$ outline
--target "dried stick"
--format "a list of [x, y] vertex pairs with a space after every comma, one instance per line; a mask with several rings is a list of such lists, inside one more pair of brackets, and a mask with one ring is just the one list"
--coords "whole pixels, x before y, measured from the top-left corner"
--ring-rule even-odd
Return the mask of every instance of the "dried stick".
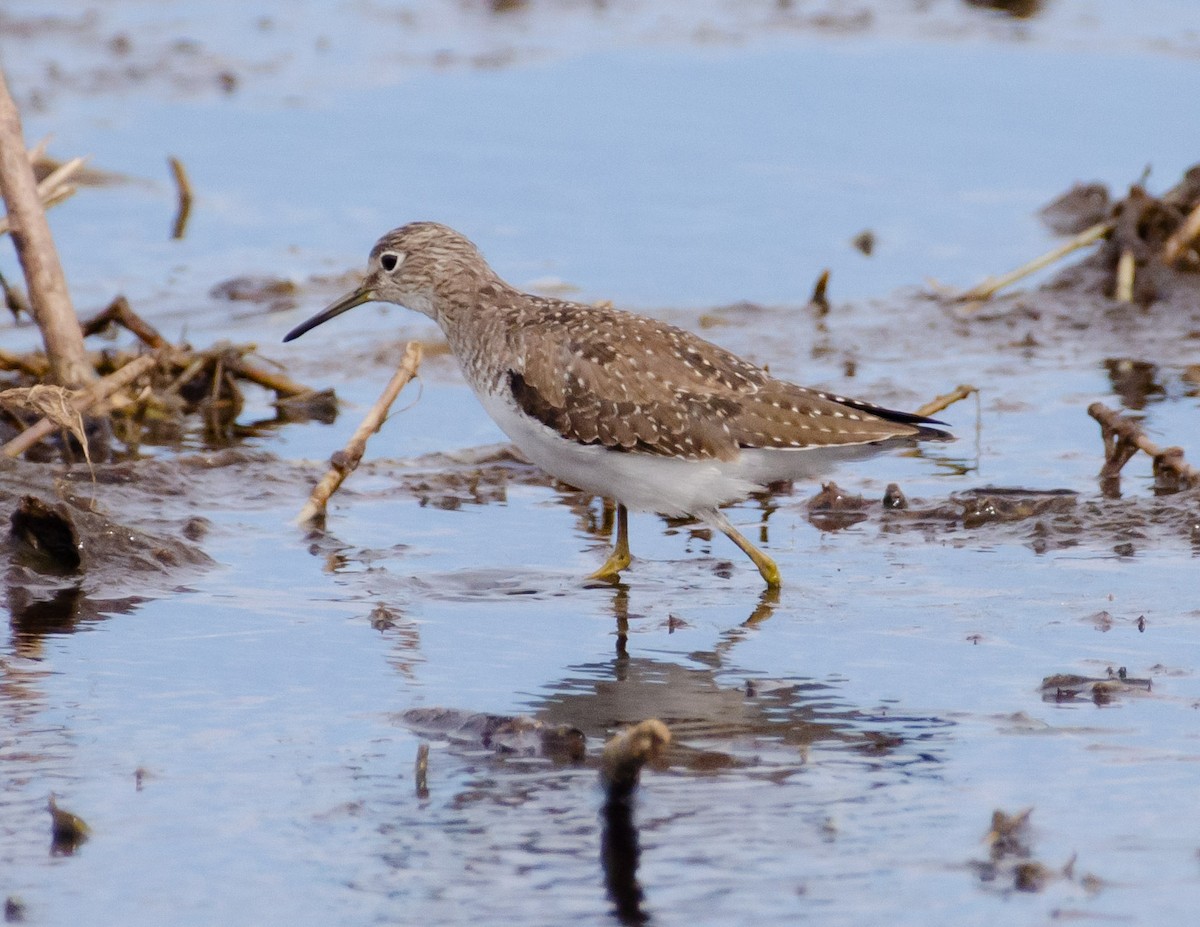
[[1168, 265], [1174, 264], [1182, 254], [1200, 235], [1200, 204], [1196, 204], [1179, 228], [1174, 231], [1164, 244], [1162, 252], [1162, 261]]
[[1118, 260], [1116, 271], [1116, 282], [1114, 295], [1115, 301], [1123, 303], [1132, 303], [1134, 298], [1134, 289], [1136, 266], [1136, 261], [1133, 251], [1127, 248], [1122, 250]]
[[93, 335], [103, 330], [111, 323], [119, 324], [136, 337], [151, 350], [158, 351], [172, 347], [154, 327], [140, 317], [132, 308], [125, 296], [116, 296], [105, 310], [83, 324], [82, 329], [85, 337]]
[[43, 357], [32, 354], [23, 356], [0, 348], [0, 369], [9, 370], [17, 370], [35, 380], [41, 381], [48, 373], [48, 366]]
[[1140, 449], [1153, 458], [1155, 481], [1164, 487], [1178, 488], [1200, 485], [1200, 471], [1185, 462], [1182, 449], [1178, 447], [1161, 448], [1148, 439], [1136, 420], [1123, 416], [1098, 401], [1088, 407], [1088, 414], [1099, 423], [1105, 448], [1105, 463], [1099, 475], [1102, 481], [1116, 481], [1125, 463]]
[[348, 442], [344, 450], [336, 453], [331, 457], [330, 468], [312, 491], [309, 499], [297, 517], [295, 522], [307, 525], [325, 514], [328, 500], [360, 462], [369, 437], [381, 427], [391, 405], [401, 390], [418, 372], [422, 351], [419, 343], [411, 341], [407, 345], [402, 363], [379, 398], [369, 411]]
[[193, 202], [193, 192], [189, 179], [182, 163], [178, 158], [171, 156], [168, 161], [177, 188], [178, 200], [177, 213], [173, 224], [172, 239], [183, 239]]
[[81, 330], [72, 306], [64, 274], [45, 215], [37, 194], [37, 186], [26, 153], [19, 111], [9, 92], [4, 75], [0, 71], [0, 187], [12, 226], [12, 235], [25, 276], [32, 310], [42, 336], [51, 368], [51, 376], [60, 386], [79, 387], [96, 382], [96, 372], [87, 361]]
[[822, 270], [814, 286], [814, 289], [809, 301], [809, 304], [816, 307], [821, 316], [827, 315], [830, 310], [830, 306], [827, 295], [827, 289], [830, 277], [830, 270], [827, 268]]
[[958, 296], [956, 301], [963, 302], [984, 301], [991, 298], [996, 292], [1061, 259], [1075, 250], [1093, 243], [1111, 232], [1116, 227], [1113, 221], [1105, 221], [1090, 227], [1052, 250], [1012, 271], [997, 278], [990, 278]]
[[[65, 200], [76, 192], [76, 187], [65, 182], [81, 169], [86, 159], [80, 156], [60, 165], [36, 185], [37, 196], [44, 210]], [[0, 217], [0, 235], [11, 232], [11, 223], [9, 217]]]
[[280, 398], [289, 398], [313, 393], [312, 389], [293, 380], [282, 373], [268, 370], [246, 361], [244, 357], [231, 358], [227, 359], [228, 368], [240, 377], [272, 391]]
[[[131, 383], [158, 363], [156, 356], [146, 355], [132, 361], [113, 373], [76, 392], [70, 402], [75, 411], [81, 413], [104, 402], [115, 392]], [[43, 418], [0, 448], [0, 454], [10, 458], [15, 458], [55, 431], [58, 426], [49, 418]]]
[[932, 416], [953, 404], [979, 392], [978, 388], [967, 384], [961, 384], [946, 394], [937, 396], [917, 409], [914, 414], [925, 417]]

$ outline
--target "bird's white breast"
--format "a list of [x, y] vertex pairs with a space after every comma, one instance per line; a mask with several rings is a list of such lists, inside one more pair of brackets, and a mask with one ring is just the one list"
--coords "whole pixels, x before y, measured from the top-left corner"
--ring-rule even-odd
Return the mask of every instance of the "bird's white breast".
[[567, 439], [519, 410], [506, 394], [478, 393], [485, 410], [510, 439], [535, 464], [557, 479], [587, 492], [613, 499], [636, 511], [653, 511], [668, 515], [697, 514], [741, 499], [778, 480], [811, 479], [821, 476], [839, 461], [867, 456], [879, 450], [873, 444], [791, 450], [743, 449], [735, 460], [690, 459], [608, 449], [598, 444], [586, 445]]

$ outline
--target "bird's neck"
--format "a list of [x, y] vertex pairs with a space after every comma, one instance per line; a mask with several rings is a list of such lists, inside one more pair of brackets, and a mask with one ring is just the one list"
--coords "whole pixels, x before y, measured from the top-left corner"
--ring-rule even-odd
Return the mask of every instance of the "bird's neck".
[[508, 376], [500, 361], [506, 354], [504, 348], [513, 325], [507, 307], [512, 305], [512, 297], [519, 295], [513, 288], [494, 275], [468, 280], [459, 277], [454, 286], [437, 293], [434, 300], [435, 317], [467, 379], [477, 391], [491, 391], [498, 379]]

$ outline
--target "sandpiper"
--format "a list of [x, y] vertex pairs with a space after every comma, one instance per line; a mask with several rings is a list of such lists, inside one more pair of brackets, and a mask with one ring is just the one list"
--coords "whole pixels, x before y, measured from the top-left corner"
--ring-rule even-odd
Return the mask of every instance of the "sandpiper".
[[494, 421], [530, 460], [558, 480], [617, 503], [617, 536], [612, 553], [591, 578], [612, 581], [630, 564], [628, 509], [695, 517], [722, 531], [754, 562], [769, 588], [780, 586], [777, 564], [735, 529], [719, 509], [775, 482], [817, 477], [838, 461], [868, 456], [885, 447], [949, 436], [933, 427], [935, 420], [792, 384], [683, 329], [638, 314], [522, 293], [497, 276], [468, 238], [436, 222], [414, 222], [386, 234], [372, 247], [366, 276], [360, 286], [284, 336], [287, 342], [355, 306], [374, 301], [394, 303], [427, 315], [441, 327], [465, 377]]

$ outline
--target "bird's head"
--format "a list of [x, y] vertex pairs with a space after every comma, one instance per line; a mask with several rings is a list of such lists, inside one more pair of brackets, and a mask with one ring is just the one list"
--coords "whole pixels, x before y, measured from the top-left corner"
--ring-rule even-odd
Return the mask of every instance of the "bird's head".
[[358, 287], [288, 333], [283, 340], [290, 341], [353, 307], [372, 301], [393, 303], [421, 313], [439, 322], [440, 307], [457, 295], [473, 292], [481, 283], [497, 279], [471, 241], [446, 226], [431, 222], [414, 222], [387, 233], [377, 241], [371, 251], [366, 275]]

